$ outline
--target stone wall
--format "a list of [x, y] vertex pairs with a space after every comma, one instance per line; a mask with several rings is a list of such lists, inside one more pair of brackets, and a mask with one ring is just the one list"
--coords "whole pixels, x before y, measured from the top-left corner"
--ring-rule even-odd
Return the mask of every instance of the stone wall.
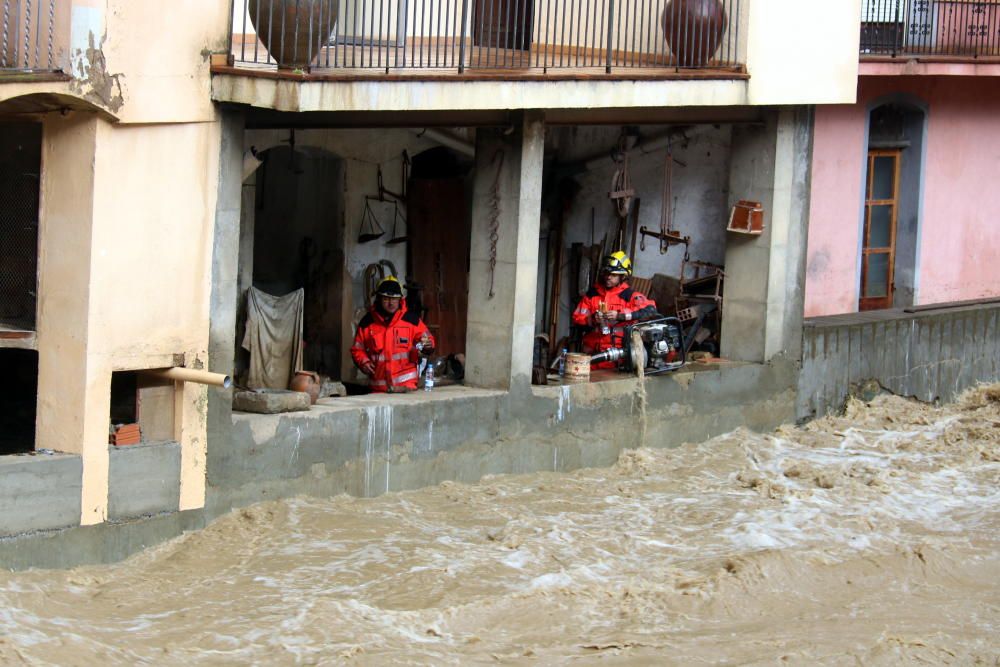
[[804, 323], [802, 369], [799, 382], [796, 413], [799, 420], [812, 419], [840, 409], [851, 392], [871, 393], [874, 386], [861, 387], [871, 380], [893, 393], [931, 402], [952, 400], [963, 390], [980, 382], [996, 382], [1000, 376], [1000, 302], [927, 310], [915, 309], [876, 311], [849, 315], [809, 318]]

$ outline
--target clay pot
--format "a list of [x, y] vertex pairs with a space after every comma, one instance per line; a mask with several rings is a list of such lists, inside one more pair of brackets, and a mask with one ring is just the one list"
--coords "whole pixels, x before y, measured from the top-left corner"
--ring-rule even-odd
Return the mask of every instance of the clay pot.
[[703, 67], [712, 57], [719, 46], [727, 26], [727, 15], [720, 0], [669, 0], [661, 17], [661, 24], [665, 38], [676, 60], [676, 65], [682, 67]]
[[294, 376], [289, 384], [289, 389], [293, 391], [305, 393], [309, 395], [311, 404], [315, 404], [318, 398], [321, 387], [321, 383], [318, 374], [310, 371], [296, 371]]
[[338, 3], [330, 0], [248, 0], [248, 10], [258, 38], [278, 65], [278, 69], [298, 69], [307, 70], [328, 41], [337, 17]]

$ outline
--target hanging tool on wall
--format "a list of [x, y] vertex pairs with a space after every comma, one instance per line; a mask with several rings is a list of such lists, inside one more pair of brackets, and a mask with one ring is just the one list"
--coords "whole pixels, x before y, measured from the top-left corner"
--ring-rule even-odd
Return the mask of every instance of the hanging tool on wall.
[[400, 184], [401, 192], [397, 193], [390, 190], [384, 186], [384, 180], [380, 164], [377, 168], [377, 179], [378, 195], [379, 199], [383, 201], [388, 196], [399, 202], [405, 203], [407, 198], [407, 187], [411, 162], [407, 152], [404, 150], [401, 157], [401, 169]]
[[681, 244], [688, 246], [690, 242], [690, 237], [681, 235], [678, 231], [673, 229], [673, 207], [676, 203], [676, 199], [672, 195], [672, 172], [674, 160], [668, 143], [664, 167], [664, 174], [661, 195], [661, 207], [659, 231], [651, 231], [644, 226], [640, 228], [639, 232], [641, 236], [640, 249], [644, 251], [646, 238], [648, 236], [658, 239], [659, 243], [659, 251], [661, 255], [666, 253], [671, 245]]
[[496, 166], [496, 171], [490, 197], [489, 226], [490, 235], [489, 278], [489, 284], [488, 299], [495, 297], [494, 284], [497, 259], [497, 248], [499, 239], [500, 217], [501, 213], [500, 206], [501, 199], [500, 182], [505, 155], [504, 149], [498, 149], [494, 154], [492, 161]]
[[[391, 236], [385, 245], [395, 245], [407, 242], [408, 238], [404, 231], [407, 227], [407, 223], [406, 219], [401, 212], [398, 203], [394, 200], [393, 205], [394, 210]], [[397, 232], [397, 225], [402, 228]]]
[[[612, 177], [611, 184], [611, 189], [608, 195], [611, 200], [617, 214], [621, 220], [627, 219], [635, 191], [632, 185], [629, 163], [628, 144], [628, 135], [623, 132], [619, 140], [617, 151], [613, 154], [613, 158], [619, 165]], [[619, 237], [620, 244], [624, 239]]]
[[385, 230], [380, 224], [371, 208], [370, 201], [374, 198], [367, 196], [365, 198], [365, 205], [358, 237], [357, 242], [361, 244], [373, 241], [381, 237], [385, 234]]

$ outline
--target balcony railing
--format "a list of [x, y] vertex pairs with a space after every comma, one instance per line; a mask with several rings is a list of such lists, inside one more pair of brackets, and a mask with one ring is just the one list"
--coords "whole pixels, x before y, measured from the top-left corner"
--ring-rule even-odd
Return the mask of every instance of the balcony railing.
[[0, 0], [0, 74], [7, 75], [68, 71], [68, 51], [70, 0]]
[[234, 0], [231, 58], [236, 66], [306, 71], [319, 69], [331, 74], [410, 74], [435, 71], [495, 73], [506, 77], [518, 72], [540, 74], [558, 71], [596, 72], [715, 69], [739, 70], [742, 47], [739, 23], [742, 0]]
[[917, 56], [949, 56], [967, 58], [977, 58], [985, 56], [1000, 56], [1000, 0], [863, 0], [860, 49], [862, 55]]

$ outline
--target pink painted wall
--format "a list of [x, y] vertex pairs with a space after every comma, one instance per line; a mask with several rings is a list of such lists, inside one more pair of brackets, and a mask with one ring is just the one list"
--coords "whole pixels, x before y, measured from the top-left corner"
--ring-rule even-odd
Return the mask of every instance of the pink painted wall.
[[857, 105], [820, 107], [816, 110], [805, 301], [806, 317], [857, 311], [859, 234], [861, 230], [862, 174], [866, 150], [864, 143], [867, 105], [879, 97], [903, 92], [923, 100], [928, 106], [928, 123], [917, 268], [918, 276], [916, 299], [918, 304], [1000, 296], [1000, 131], [1000, 85], [991, 77], [886, 76], [861, 78]]
[[862, 170], [865, 166], [865, 110], [861, 105], [817, 106], [815, 113], [805, 293], [805, 317], [850, 312], [857, 310], [858, 253], [860, 230], [858, 219], [862, 194]]

